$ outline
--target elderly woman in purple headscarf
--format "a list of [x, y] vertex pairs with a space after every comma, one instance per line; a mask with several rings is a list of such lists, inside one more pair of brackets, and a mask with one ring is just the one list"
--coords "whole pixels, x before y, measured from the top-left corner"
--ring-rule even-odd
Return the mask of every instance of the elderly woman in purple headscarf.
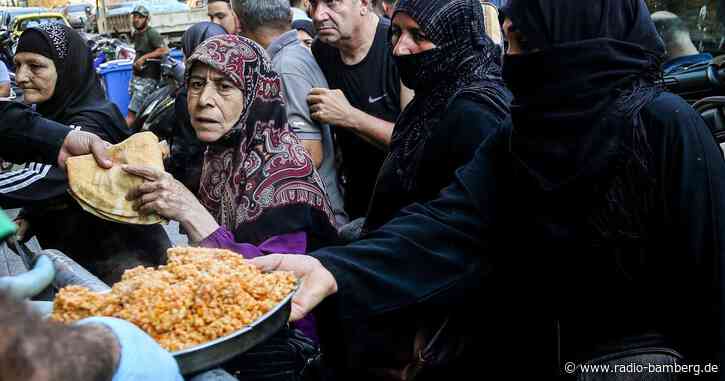
[[[191, 123], [198, 139], [206, 145], [199, 188], [196, 195], [169, 174], [144, 167], [124, 167], [127, 172], [146, 178], [147, 182], [130, 192], [129, 198], [136, 200], [135, 206], [142, 212], [155, 212], [180, 223], [192, 243], [207, 247], [229, 249], [249, 258], [279, 251], [302, 254], [336, 240], [334, 217], [321, 180], [309, 156], [288, 125], [279, 75], [273, 70], [264, 50], [251, 40], [234, 35], [217, 35], [201, 43], [187, 60], [186, 77], [188, 109]], [[234, 361], [234, 372], [251, 381], [267, 372], [296, 375], [314, 350], [310, 342], [294, 330], [284, 329], [266, 343]], [[314, 337], [316, 331], [310, 319], [295, 324], [307, 335]]]

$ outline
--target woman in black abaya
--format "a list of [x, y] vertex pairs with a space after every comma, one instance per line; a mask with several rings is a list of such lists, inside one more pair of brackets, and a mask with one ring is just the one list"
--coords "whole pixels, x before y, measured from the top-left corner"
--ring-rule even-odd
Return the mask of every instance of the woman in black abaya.
[[[479, 0], [400, 0], [391, 21], [390, 40], [392, 54], [404, 85], [415, 91], [415, 96], [396, 121], [389, 154], [380, 169], [363, 228], [363, 233], [374, 230], [388, 222], [403, 208], [412, 203], [430, 201], [454, 179], [456, 169], [472, 159], [480, 143], [497, 132], [508, 117], [511, 95], [504, 85], [501, 75], [502, 50], [486, 33], [500, 36], [500, 30], [486, 31], [486, 22]], [[434, 313], [421, 307], [384, 315], [363, 325], [359, 322], [330, 331], [330, 336], [341, 341], [327, 352], [329, 357], [340, 355], [353, 371], [336, 376], [341, 379], [385, 379], [390, 373], [410, 372], [404, 368], [421, 357], [418, 350], [432, 342], [437, 332], [436, 349], [425, 355], [446, 357], [418, 372], [418, 379], [437, 379], [443, 374], [451, 376], [455, 360], [462, 356], [458, 352], [468, 341], [469, 314], [464, 311], [445, 310]]]
[[[310, 256], [267, 256], [256, 261], [262, 268], [296, 270], [306, 281], [296, 297], [293, 318], [300, 317], [331, 294], [320, 310], [320, 321], [356, 321], [425, 302], [433, 310], [468, 305], [499, 322], [470, 327], [472, 335], [482, 331], [481, 354], [459, 369], [469, 374], [506, 373], [502, 379], [672, 379], [672, 374], [646, 372], [647, 364], [720, 363], [723, 350], [723, 264], [725, 260], [725, 161], [703, 120], [684, 100], [655, 86], [663, 49], [642, 0], [510, 0], [504, 11], [510, 50], [504, 61], [504, 78], [515, 96], [512, 108], [513, 130], [482, 142], [473, 161], [458, 171], [453, 184], [431, 203], [410, 205], [395, 219], [351, 245], [314, 251]], [[596, 374], [579, 372], [581, 363], [641, 364], [645, 372]], [[467, 284], [471, 270], [479, 276], [480, 285]]]
[[[28, 163], [23, 170], [3, 174], [0, 183], [0, 205], [7, 208], [22, 207], [20, 225], [31, 230], [24, 233], [26, 239], [35, 234], [43, 248], [61, 250], [107, 283], [118, 281], [124, 270], [139, 265], [151, 266], [163, 263], [166, 250], [171, 244], [162, 226], [143, 227], [119, 224], [99, 219], [83, 211], [67, 194], [68, 184], [64, 171], [54, 166]], [[44, 24], [25, 31], [20, 37], [15, 57], [18, 84], [24, 91], [24, 102], [36, 105], [36, 110], [42, 117], [40, 124], [59, 124], [94, 133], [110, 143], [117, 143], [132, 135], [116, 106], [107, 100], [98, 76], [92, 66], [91, 52], [80, 35], [69, 27], [58, 24]], [[27, 113], [18, 113], [17, 124], [31, 123]]]

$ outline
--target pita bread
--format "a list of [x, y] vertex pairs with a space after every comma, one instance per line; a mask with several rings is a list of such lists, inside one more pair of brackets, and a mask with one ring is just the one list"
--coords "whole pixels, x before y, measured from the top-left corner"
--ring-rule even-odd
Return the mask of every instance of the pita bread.
[[157, 215], [141, 215], [133, 209], [133, 202], [126, 200], [126, 196], [130, 190], [142, 184], [144, 179], [128, 174], [121, 168], [122, 164], [146, 166], [163, 171], [162, 151], [159, 145], [158, 139], [152, 132], [144, 132], [133, 135], [126, 140], [109, 148], [108, 153], [114, 165], [110, 170], [99, 167], [92, 155], [85, 155], [71, 158], [66, 161], [71, 194], [79, 203], [83, 209], [101, 218], [108, 219], [113, 221], [134, 224], [152, 224], [162, 222], [162, 218]]
[[155, 214], [147, 215], [140, 215], [137, 217], [128, 217], [106, 214], [105, 213], [95, 209], [90, 205], [86, 203], [75, 195], [72, 191], [69, 191], [70, 195], [76, 200], [83, 210], [94, 215], [99, 218], [113, 222], [119, 223], [139, 225], [151, 225], [161, 223], [167, 223], [167, 220]]

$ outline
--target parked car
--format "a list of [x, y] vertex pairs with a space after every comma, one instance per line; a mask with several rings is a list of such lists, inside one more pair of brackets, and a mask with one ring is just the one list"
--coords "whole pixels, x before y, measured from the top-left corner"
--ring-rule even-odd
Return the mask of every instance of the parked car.
[[49, 12], [48, 8], [36, 7], [15, 7], [11, 8], [0, 8], [0, 28], [11, 29], [11, 25], [15, 17], [22, 15], [37, 13], [42, 13]]
[[63, 24], [70, 26], [67, 20], [61, 15], [63, 14], [46, 12], [47, 13], [26, 14], [15, 17], [11, 25], [12, 37], [17, 40], [23, 32], [27, 29], [41, 24], [50, 23], [56, 23]]
[[72, 4], [74, 5], [69, 5], [63, 9], [63, 14], [64, 16], [70, 24], [72, 28], [85, 30], [91, 13], [92, 5], [84, 4]]

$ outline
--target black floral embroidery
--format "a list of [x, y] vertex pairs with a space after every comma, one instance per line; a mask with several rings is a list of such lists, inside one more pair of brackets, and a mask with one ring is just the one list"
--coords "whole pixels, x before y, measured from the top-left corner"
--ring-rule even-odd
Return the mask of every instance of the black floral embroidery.
[[53, 23], [49, 23], [45, 24], [42, 24], [36, 27], [37, 28], [45, 31], [50, 38], [53, 46], [60, 60], [64, 60], [68, 53], [68, 37], [65, 30], [61, 25]]

